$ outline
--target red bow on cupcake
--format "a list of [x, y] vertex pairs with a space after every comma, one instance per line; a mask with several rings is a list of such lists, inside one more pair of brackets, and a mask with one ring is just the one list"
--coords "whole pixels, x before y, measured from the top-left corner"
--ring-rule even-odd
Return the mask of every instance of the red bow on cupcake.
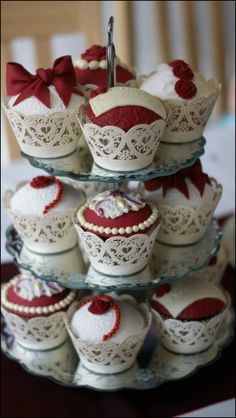
[[193, 166], [179, 170], [178, 172], [170, 176], [166, 176], [147, 181], [144, 182], [145, 189], [149, 191], [153, 191], [158, 189], [162, 186], [163, 196], [165, 196], [168, 190], [175, 188], [179, 190], [182, 194], [189, 198], [189, 193], [187, 185], [185, 181], [186, 178], [189, 178], [194, 185], [198, 190], [202, 197], [204, 190], [206, 182], [210, 185], [210, 180], [207, 174], [202, 172], [202, 168], [200, 160], [198, 159]]
[[53, 68], [44, 69], [40, 68], [36, 71], [36, 75], [31, 74], [21, 65], [17, 63], [11, 62], [7, 64], [6, 78], [7, 94], [11, 96], [19, 95], [14, 103], [16, 105], [25, 99], [31, 96], [34, 96], [50, 109], [50, 91], [48, 86], [53, 85], [66, 108], [70, 101], [72, 93], [81, 94], [76, 88], [76, 76], [72, 61], [71, 56], [63, 56], [54, 61]]

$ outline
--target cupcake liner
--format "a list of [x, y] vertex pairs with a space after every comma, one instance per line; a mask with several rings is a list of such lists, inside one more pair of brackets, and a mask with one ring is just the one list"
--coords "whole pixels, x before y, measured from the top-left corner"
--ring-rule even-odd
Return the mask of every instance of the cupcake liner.
[[15, 337], [18, 343], [24, 347], [30, 349], [41, 350], [45, 350], [50, 349], [56, 347], [64, 342], [67, 337], [67, 332], [64, 323], [63, 318], [66, 312], [58, 312], [46, 317], [38, 316], [34, 318], [28, 319], [7, 311], [7, 310], [1, 307], [1, 311], [7, 324]]
[[215, 209], [220, 199], [222, 192], [222, 186], [217, 183], [215, 179], [211, 178], [211, 182], [214, 192], [213, 198], [209, 201], [208, 197], [202, 200], [202, 204], [191, 202], [192, 203], [191, 207], [183, 204], [179, 206], [178, 201], [173, 201], [171, 205], [163, 204], [158, 205], [159, 212], [162, 217], [162, 224], [158, 236], [159, 241], [167, 244], [178, 245], [185, 245], [194, 243], [201, 239], [205, 233], [208, 226], [212, 218]]
[[212, 93], [207, 97], [199, 97], [185, 102], [178, 100], [163, 100], [162, 102], [167, 112], [167, 121], [165, 129], [161, 138], [161, 142], [178, 143], [184, 143], [193, 141], [199, 139], [203, 134], [204, 129], [207, 122], [210, 117], [219, 94], [220, 90], [220, 86], [212, 82]]
[[[139, 334], [130, 336], [120, 343], [116, 343], [111, 341], [100, 342], [94, 343], [81, 340], [73, 331], [71, 327], [71, 320], [74, 313], [78, 308], [79, 302], [74, 302], [67, 312], [64, 319], [67, 330], [83, 365], [90, 370], [97, 373], [106, 374], [119, 373], [131, 367], [135, 363], [136, 357], [143, 343], [151, 323], [152, 316], [148, 309], [146, 304], [143, 303], [138, 306], [143, 315], [145, 320], [145, 325], [143, 329]], [[120, 298], [127, 298], [137, 305], [137, 303], [132, 297], [128, 297], [125, 295]]]
[[159, 314], [156, 310], [152, 309], [153, 314], [158, 331], [159, 337], [161, 342], [167, 349], [176, 353], [188, 354], [200, 352], [208, 348], [213, 342], [219, 330], [224, 318], [227, 308], [228, 310], [230, 299], [228, 293], [228, 304], [225, 310], [214, 316], [206, 319], [197, 321], [197, 320], [190, 321], [170, 318], [167, 318]]
[[162, 119], [156, 121], [149, 125], [147, 124], [142, 124], [134, 126], [127, 132], [115, 126], [108, 126], [102, 127], [90, 122], [86, 115], [84, 106], [81, 106], [78, 118], [84, 135], [96, 164], [102, 168], [114, 171], [131, 171], [141, 169], [150, 165], [153, 161], [163, 132], [165, 127], [166, 121]]
[[78, 123], [76, 116], [78, 110], [69, 113], [67, 112], [56, 112], [46, 116], [42, 115], [23, 116], [18, 112], [3, 105], [3, 108], [9, 121], [21, 151], [30, 156], [42, 158], [55, 158], [67, 155], [73, 152], [77, 147], [78, 141], [81, 134], [81, 129]]
[[54, 253], [66, 250], [74, 247], [78, 241], [77, 235], [72, 220], [73, 216], [77, 213], [77, 208], [70, 209], [62, 213], [58, 213], [48, 214], [42, 216], [34, 215], [25, 215], [11, 209], [10, 201], [15, 192], [8, 190], [5, 194], [3, 201], [9, 217], [18, 233], [26, 246], [31, 250], [42, 254], [49, 253]]
[[158, 223], [150, 233], [135, 234], [129, 237], [115, 236], [104, 240], [94, 233], [83, 230], [79, 225], [76, 219], [74, 217], [74, 224], [85, 252], [89, 259], [93, 268], [99, 272], [112, 276], [133, 274], [142, 270], [148, 263], [155, 240], [161, 224], [161, 220], [160, 217]]

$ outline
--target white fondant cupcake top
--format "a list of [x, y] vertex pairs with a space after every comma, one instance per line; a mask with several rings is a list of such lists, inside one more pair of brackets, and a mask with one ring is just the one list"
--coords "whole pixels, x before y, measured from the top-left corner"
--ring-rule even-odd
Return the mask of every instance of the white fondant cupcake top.
[[[45, 207], [49, 205], [57, 198], [58, 194], [58, 188], [57, 184], [53, 183], [49, 184], [47, 187], [37, 188], [32, 187], [31, 183], [27, 183], [27, 184], [17, 190], [12, 197], [10, 203], [11, 209], [23, 214], [28, 215], [43, 215]], [[51, 214], [59, 212], [64, 212], [69, 209], [78, 208], [85, 203], [85, 196], [82, 190], [75, 189], [69, 185], [62, 183], [62, 191], [61, 198], [48, 212]]]
[[[145, 79], [140, 86], [141, 90], [145, 91], [163, 100], [175, 99], [183, 101], [188, 100], [180, 96], [177, 92], [175, 87], [177, 82], [180, 80], [179, 77], [176, 77], [171, 66], [164, 63], [158, 65], [156, 72], [150, 74], [150, 76]], [[192, 81], [196, 88], [196, 93], [193, 98], [202, 97], [208, 97], [212, 93], [214, 84], [213, 80], [207, 81], [204, 76], [197, 72], [193, 72], [193, 76]]]
[[51, 107], [49, 108], [46, 106], [39, 100], [36, 97], [32, 96], [28, 98], [14, 106], [13, 105], [18, 96], [16, 95], [11, 97], [8, 103], [8, 107], [19, 112], [22, 116], [43, 115], [45, 116], [57, 112], [63, 112], [67, 113], [72, 112], [79, 108], [85, 101], [84, 97], [78, 94], [72, 93], [70, 101], [68, 106], [66, 108], [62, 100], [58, 94], [54, 86], [47, 86], [50, 91], [50, 99]]
[[[90, 312], [90, 308], [93, 302], [86, 303], [76, 311], [72, 318], [71, 326], [74, 333], [82, 340], [90, 342], [100, 342], [109, 338], [109, 341], [113, 342], [120, 343], [130, 336], [141, 333], [145, 325], [145, 321], [142, 314], [132, 301], [128, 299], [126, 300], [113, 297], [112, 299], [116, 308], [112, 305], [102, 313], [98, 311]], [[112, 333], [112, 335], [105, 339], [103, 338], [111, 333]], [[119, 312], [119, 321], [117, 321], [117, 316]]]
[[177, 318], [182, 311], [193, 303], [200, 300], [208, 298], [212, 298], [217, 299], [221, 301], [226, 305], [227, 301], [226, 297], [220, 287], [211, 282], [210, 283], [205, 280], [205, 278], [196, 280], [191, 280], [191, 278], [186, 278], [177, 283], [170, 286], [170, 290], [166, 293], [158, 297], [154, 292], [153, 297], [153, 301], [157, 301], [169, 311], [173, 318]]

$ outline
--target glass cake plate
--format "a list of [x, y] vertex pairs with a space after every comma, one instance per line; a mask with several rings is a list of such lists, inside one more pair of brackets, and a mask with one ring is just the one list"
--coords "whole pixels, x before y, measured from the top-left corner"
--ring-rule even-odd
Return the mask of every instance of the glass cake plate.
[[154, 288], [163, 283], [169, 283], [179, 280], [185, 276], [207, 266], [211, 258], [218, 252], [222, 236], [222, 232], [216, 220], [213, 219], [204, 236], [201, 240], [192, 245], [180, 246], [173, 246], [160, 243], [156, 239], [149, 264], [144, 270], [135, 274], [127, 276], [107, 276], [94, 270], [86, 260], [86, 255], [79, 246], [77, 246], [67, 251], [55, 254], [40, 254], [30, 251], [23, 244], [19, 236], [13, 227], [9, 227], [6, 234], [7, 238], [7, 242], [6, 247], [9, 253], [13, 256], [16, 263], [20, 268], [31, 271], [33, 275], [47, 281], [56, 281], [65, 287], [79, 289], [87, 289], [107, 291], [122, 290], [144, 290]]
[[193, 165], [196, 160], [204, 153], [205, 138], [203, 137], [195, 141], [183, 144], [178, 144], [160, 143], [154, 162], [148, 167], [143, 169], [130, 172], [116, 172], [103, 169], [94, 164], [92, 156], [86, 144], [80, 147], [70, 155], [63, 157], [51, 159], [39, 158], [33, 157], [22, 153], [23, 156], [28, 159], [32, 166], [42, 169], [48, 173], [60, 177], [65, 177], [71, 180], [82, 181], [93, 181], [107, 183], [119, 183], [132, 180], [141, 181], [155, 178], [161, 176], [171, 175], [183, 168]]
[[221, 326], [212, 346], [208, 349], [200, 353], [184, 355], [185, 354], [175, 354], [167, 350], [159, 343], [154, 322], [153, 323], [135, 364], [128, 370], [118, 374], [105, 375], [94, 373], [85, 368], [80, 362], [71, 342], [68, 338], [62, 345], [54, 349], [45, 351], [29, 350], [24, 348], [17, 343], [9, 329], [3, 321], [1, 340], [1, 345], [3, 353], [8, 357], [16, 361], [28, 372], [34, 375], [48, 378], [58, 384], [68, 387], [84, 387], [96, 390], [109, 391], [128, 389], [142, 390], [155, 388], [166, 382], [175, 381], [185, 378], [195, 373], [199, 368], [210, 364], [218, 359], [224, 347], [228, 345], [232, 339], [233, 335], [233, 331], [234, 315], [232, 309], [229, 309]]

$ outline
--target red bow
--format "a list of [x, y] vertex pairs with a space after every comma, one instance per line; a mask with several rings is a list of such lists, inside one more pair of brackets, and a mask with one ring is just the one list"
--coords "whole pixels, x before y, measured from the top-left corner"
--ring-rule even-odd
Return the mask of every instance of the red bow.
[[53, 64], [53, 68], [46, 69], [40, 68], [36, 71], [36, 75], [31, 74], [21, 65], [13, 62], [7, 63], [6, 79], [7, 89], [7, 94], [11, 96], [20, 94], [14, 103], [16, 105], [25, 99], [31, 96], [34, 96], [50, 109], [50, 91], [48, 87], [49, 85], [53, 85], [64, 104], [67, 108], [71, 98], [72, 92], [79, 94], [82, 94], [77, 90], [75, 89], [76, 85], [76, 75], [70, 55], [58, 58]]
[[189, 199], [189, 193], [187, 185], [185, 181], [186, 178], [189, 178], [194, 185], [198, 190], [202, 197], [204, 190], [206, 182], [210, 185], [210, 180], [207, 174], [202, 172], [202, 168], [200, 160], [198, 159], [193, 166], [186, 168], [180, 170], [176, 173], [174, 175], [161, 177], [153, 180], [145, 181], [144, 183], [145, 189], [149, 191], [153, 191], [162, 187], [163, 195], [164, 197], [168, 190], [173, 188], [177, 189]]

